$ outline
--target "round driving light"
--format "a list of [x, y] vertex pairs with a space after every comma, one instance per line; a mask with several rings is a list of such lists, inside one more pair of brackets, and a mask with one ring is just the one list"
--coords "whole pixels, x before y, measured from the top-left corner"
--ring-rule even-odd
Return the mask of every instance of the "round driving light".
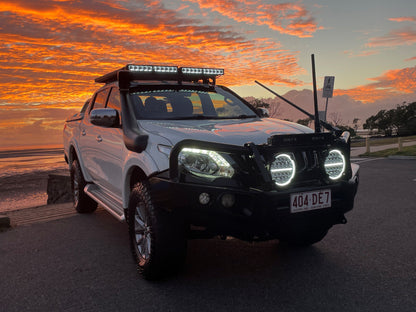
[[199, 202], [203, 205], [205, 205], [209, 203], [210, 199], [210, 197], [208, 193], [201, 193], [199, 196]]
[[295, 163], [293, 159], [287, 154], [279, 154], [275, 156], [275, 160], [272, 162], [270, 170], [271, 172], [272, 178], [278, 186], [286, 186], [291, 182], [295, 175]]
[[335, 180], [340, 178], [343, 174], [344, 173], [346, 164], [344, 155], [338, 150], [331, 150], [326, 158], [324, 165], [326, 173], [327, 173], [330, 179]]
[[228, 208], [232, 207], [235, 203], [235, 196], [232, 194], [227, 193], [223, 195], [222, 195], [221, 199], [221, 203], [223, 207]]

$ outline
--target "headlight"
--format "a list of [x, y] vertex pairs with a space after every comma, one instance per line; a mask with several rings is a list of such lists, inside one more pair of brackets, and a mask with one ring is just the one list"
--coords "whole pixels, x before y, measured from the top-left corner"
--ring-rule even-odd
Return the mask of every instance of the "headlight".
[[335, 180], [340, 178], [343, 174], [344, 173], [346, 164], [344, 155], [338, 150], [331, 150], [326, 158], [324, 165], [325, 166], [325, 170], [328, 175], [330, 179]]
[[272, 178], [278, 186], [285, 186], [289, 184], [292, 180], [294, 178], [296, 169], [294, 160], [287, 154], [279, 154], [275, 156], [275, 160], [272, 162], [270, 170], [271, 172]]
[[178, 156], [178, 160], [179, 164], [185, 167], [189, 171], [193, 173], [212, 176], [217, 177], [226, 177], [231, 178], [234, 174], [234, 170], [228, 161], [222, 156], [218, 153], [214, 151], [192, 148], [183, 148], [180, 152]]

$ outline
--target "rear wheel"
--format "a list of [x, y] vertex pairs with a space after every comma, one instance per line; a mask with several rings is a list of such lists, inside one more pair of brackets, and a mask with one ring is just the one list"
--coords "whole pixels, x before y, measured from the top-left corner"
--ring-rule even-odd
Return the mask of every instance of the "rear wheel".
[[75, 159], [72, 164], [71, 169], [71, 185], [73, 196], [74, 208], [80, 213], [90, 213], [94, 212], [97, 208], [97, 203], [87, 195], [84, 191], [85, 185], [86, 187], [86, 182], [83, 176], [78, 160]]
[[139, 271], [143, 277], [149, 280], [159, 279], [180, 269], [183, 265], [185, 261], [187, 243], [185, 227], [183, 220], [178, 213], [168, 212], [155, 206], [152, 200], [147, 182], [139, 182], [134, 187], [131, 193], [128, 210], [128, 222], [131, 247], [134, 258], [137, 263]]

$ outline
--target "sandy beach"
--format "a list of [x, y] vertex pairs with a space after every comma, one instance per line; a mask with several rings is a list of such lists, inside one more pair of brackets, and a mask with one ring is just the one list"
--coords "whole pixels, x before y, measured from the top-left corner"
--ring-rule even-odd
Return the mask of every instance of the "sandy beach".
[[0, 178], [0, 213], [20, 209], [29, 208], [37, 206], [46, 205], [48, 196], [47, 195], [47, 183], [49, 174], [60, 172], [62, 170], [50, 170], [46, 171], [40, 171]]
[[33, 149], [24, 151], [4, 151], [0, 152], [0, 213], [20, 209], [33, 207], [47, 204], [47, 183], [49, 174], [60, 172], [63, 170], [67, 170], [67, 166], [64, 160], [62, 149]]

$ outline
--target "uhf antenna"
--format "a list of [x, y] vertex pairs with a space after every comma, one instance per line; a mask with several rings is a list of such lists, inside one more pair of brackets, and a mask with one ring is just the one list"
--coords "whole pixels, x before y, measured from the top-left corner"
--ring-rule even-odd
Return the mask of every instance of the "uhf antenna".
[[317, 93], [316, 80], [315, 63], [314, 54], [311, 55], [312, 69], [313, 86], [314, 104], [314, 113], [315, 111], [314, 117], [315, 131], [316, 133], [320, 133], [321, 132], [321, 128], [319, 116], [318, 106]]
[[315, 114], [313, 115], [277, 93], [256, 80], [254, 82], [267, 90], [290, 105], [294, 107], [306, 115], [311, 119], [314, 120], [315, 126], [315, 132], [320, 133], [321, 131], [321, 125], [328, 130], [334, 132], [338, 135], [341, 131], [336, 127], [324, 121], [319, 118], [318, 106], [316, 86], [316, 76], [315, 71], [314, 54], [311, 55], [312, 61], [313, 84], [314, 92], [314, 102]]

